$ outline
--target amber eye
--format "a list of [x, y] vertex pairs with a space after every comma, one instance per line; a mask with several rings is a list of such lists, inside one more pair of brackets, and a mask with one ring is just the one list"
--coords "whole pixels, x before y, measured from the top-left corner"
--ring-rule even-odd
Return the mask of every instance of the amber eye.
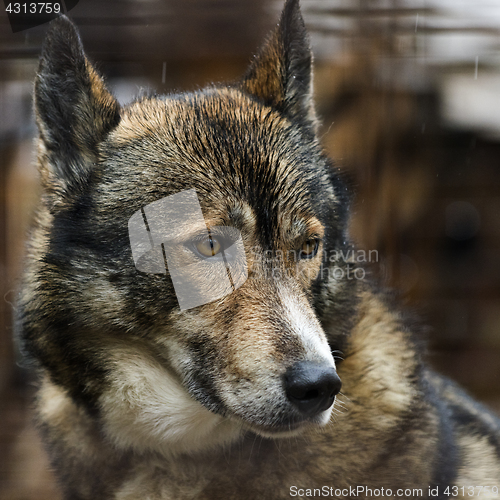
[[211, 257], [217, 255], [221, 250], [221, 245], [219, 241], [215, 238], [210, 236], [196, 243], [195, 246], [197, 250], [202, 256], [207, 257]]
[[319, 240], [316, 238], [310, 238], [304, 242], [301, 248], [299, 255], [300, 259], [308, 259], [313, 257], [316, 255], [319, 245]]

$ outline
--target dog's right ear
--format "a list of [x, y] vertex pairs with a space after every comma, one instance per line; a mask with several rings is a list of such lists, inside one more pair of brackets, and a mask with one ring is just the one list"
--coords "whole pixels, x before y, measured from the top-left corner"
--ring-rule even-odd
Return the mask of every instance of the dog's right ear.
[[36, 119], [40, 134], [41, 145], [40, 152], [40, 167], [44, 184], [54, 185], [66, 192], [86, 182], [97, 159], [97, 146], [120, 121], [120, 108], [118, 103], [106, 88], [102, 80], [85, 56], [79, 36], [75, 26], [67, 17], [62, 16], [54, 20], [44, 42], [35, 84], [34, 96]]

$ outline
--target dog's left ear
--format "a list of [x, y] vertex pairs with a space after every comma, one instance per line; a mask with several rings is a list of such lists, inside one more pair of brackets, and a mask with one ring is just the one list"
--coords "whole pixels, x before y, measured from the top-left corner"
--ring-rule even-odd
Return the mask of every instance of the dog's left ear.
[[279, 25], [261, 49], [245, 75], [242, 84], [243, 90], [259, 98], [269, 105], [285, 113], [293, 119], [298, 120], [316, 129], [317, 121], [312, 99], [312, 54], [309, 39], [299, 7], [299, 0], [287, 0], [281, 15]]

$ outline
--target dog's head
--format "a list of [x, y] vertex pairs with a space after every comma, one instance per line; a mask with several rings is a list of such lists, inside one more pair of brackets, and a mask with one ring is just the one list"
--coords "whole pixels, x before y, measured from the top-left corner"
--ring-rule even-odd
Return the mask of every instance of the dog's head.
[[[45, 43], [35, 87], [35, 107], [40, 134], [39, 163], [44, 187], [43, 206], [33, 240], [30, 265], [21, 301], [21, 321], [27, 347], [54, 381], [90, 410], [98, 413], [108, 435], [123, 446], [187, 451], [233, 438], [245, 429], [267, 436], [286, 435], [307, 425], [327, 423], [340, 385], [332, 351], [340, 348], [348, 332], [353, 279], [346, 256], [346, 190], [322, 151], [317, 138], [317, 122], [312, 102], [311, 53], [297, 0], [287, 1], [279, 25], [237, 85], [212, 87], [193, 93], [141, 99], [121, 109], [86, 58], [74, 27], [65, 17], [55, 21]], [[180, 296], [182, 287], [198, 299], [184, 307]], [[140, 260], [143, 253], [151, 257], [150, 268]]]

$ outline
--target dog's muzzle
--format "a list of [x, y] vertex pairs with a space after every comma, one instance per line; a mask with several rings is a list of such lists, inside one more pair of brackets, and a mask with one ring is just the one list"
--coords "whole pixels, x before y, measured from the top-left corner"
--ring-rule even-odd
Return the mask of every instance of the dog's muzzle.
[[302, 361], [297, 363], [287, 370], [284, 377], [285, 387], [286, 393], [289, 400], [298, 411], [305, 417], [312, 417], [326, 410], [333, 404], [335, 397], [340, 391], [342, 383], [335, 370], [331, 365], [323, 364], [318, 364], [306, 361]]

